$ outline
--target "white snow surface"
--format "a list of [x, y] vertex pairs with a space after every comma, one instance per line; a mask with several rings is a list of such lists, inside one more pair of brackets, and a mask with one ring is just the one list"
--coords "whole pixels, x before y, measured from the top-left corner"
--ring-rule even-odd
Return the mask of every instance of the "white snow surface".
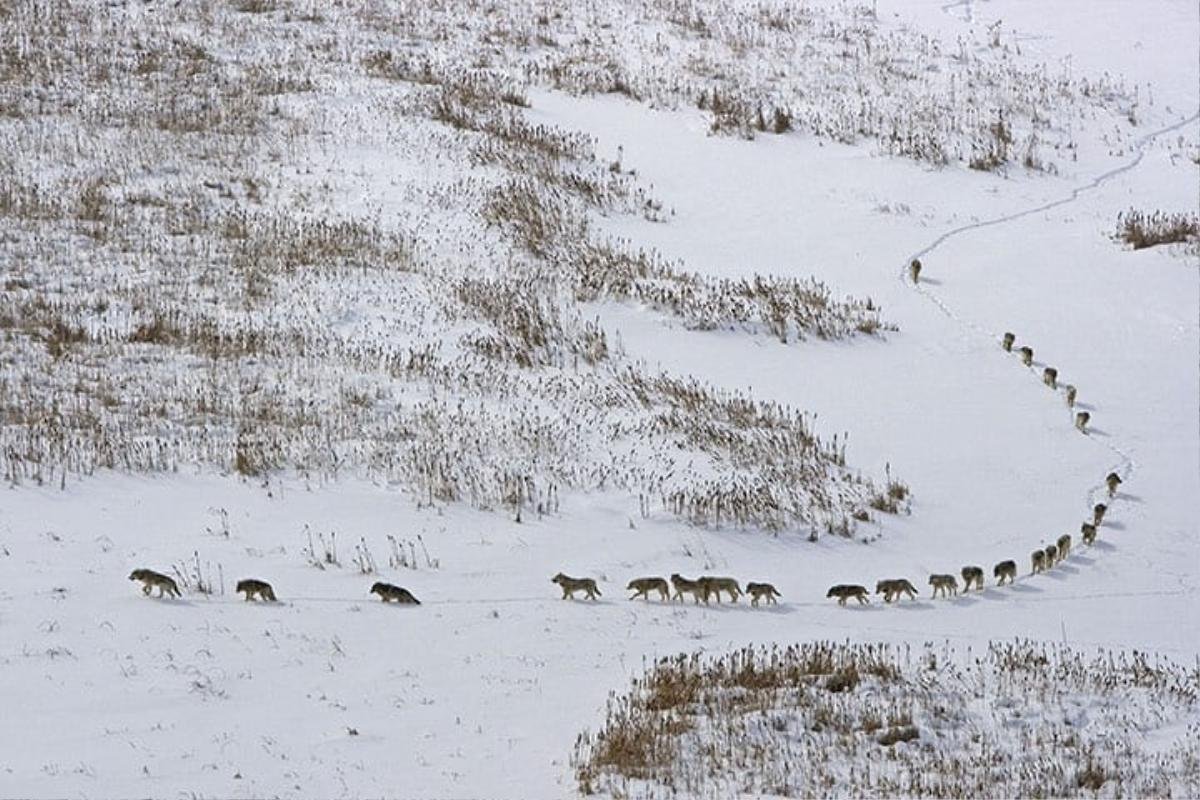
[[[1150, 650], [1187, 663], [1200, 655], [1200, 548], [1196, 516], [1200, 485], [1200, 288], [1196, 259], [1177, 247], [1131, 252], [1111, 240], [1117, 213], [1130, 207], [1196, 211], [1199, 168], [1172, 141], [1197, 144], [1197, 8], [1185, 1], [1043, 4], [971, 1], [954, 4], [879, 2], [879, 14], [897, 12], [943, 35], [1002, 18], [1031, 56], [1117, 73], [1153, 91], [1156, 111], [1139, 148], [1085, 157], [1057, 176], [936, 169], [798, 135], [742, 140], [709, 136], [699, 113], [651, 110], [626, 100], [531, 92], [529, 118], [590, 132], [610, 158], [617, 152], [674, 214], [665, 224], [618, 216], [600, 221], [603, 230], [683, 259], [690, 269], [723, 277], [768, 272], [817, 276], [842, 293], [872, 297], [901, 329], [878, 339], [790, 344], [733, 332], [696, 332], [627, 304], [597, 304], [594, 311], [631, 356], [815, 412], [822, 435], [849, 431], [852, 465], [874, 475], [889, 465], [915, 492], [911, 515], [885, 519], [872, 542], [693, 528], [663, 515], [641, 520], [634, 500], [621, 494], [564, 494], [559, 513], [521, 522], [460, 507], [418, 508], [403, 490], [348, 480], [321, 487], [282, 477], [265, 486], [207, 472], [149, 477], [106, 474], [58, 489], [21, 487], [0, 494], [0, 673], [5, 701], [0, 736], [0, 796], [566, 797], [576, 792], [567, 759], [577, 733], [603, 719], [605, 698], [658, 655], [811, 639], [910, 642], [1033, 638], [1087, 647]], [[1019, 582], [957, 599], [842, 608], [823, 598], [828, 585], [905, 575], [924, 589], [926, 574], [983, 566], [1008, 558], [1019, 562]], [[784, 596], [778, 609], [628, 602], [624, 584], [634, 576], [719, 573], [775, 583]], [[190, 564], [195, 552], [208, 576], [223, 575], [226, 594], [148, 601], [126, 577], [132, 568]], [[1092, 549], [1078, 543], [1078, 525], [1104, 497], [1103, 478], [1112, 469], [1126, 478]], [[1090, 435], [1076, 432], [1062, 397], [1041, 384], [1041, 366], [1054, 365], [1092, 416]], [[1029, 553], [1065, 533], [1075, 533], [1076, 548], [1066, 565], [1030, 578]], [[559, 571], [597, 578], [604, 597], [597, 603], [561, 601], [549, 578]], [[314, 569], [303, 556], [307, 533], [337, 531], [341, 568]], [[410, 541], [420, 534], [435, 568], [418, 549], [416, 569], [387, 567], [387, 535]], [[420, 607], [384, 606], [366, 593], [376, 578], [404, 585], [423, 601]], [[249, 576], [271, 580], [280, 604], [243, 603], [231, 586]], [[997, 344], [1008, 329], [1036, 352], [1032, 371]], [[382, 573], [362, 576], [350, 561], [361, 536]], [[918, 254], [925, 266], [919, 288], [903, 281], [905, 264]]]

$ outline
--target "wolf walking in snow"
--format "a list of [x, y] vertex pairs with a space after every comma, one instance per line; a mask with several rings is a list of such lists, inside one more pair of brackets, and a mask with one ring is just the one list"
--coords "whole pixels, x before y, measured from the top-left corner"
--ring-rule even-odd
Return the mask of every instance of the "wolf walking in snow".
[[1074, 408], [1077, 394], [1077, 388], [1073, 385], [1066, 385], [1065, 390], [1065, 397], [1068, 408]]
[[868, 604], [869, 602], [867, 589], [860, 585], [835, 585], [828, 590], [827, 594], [827, 598], [837, 598], [839, 605], [846, 606], [846, 600], [852, 597], [858, 600], [860, 604]]
[[1046, 568], [1046, 552], [1040, 549], [1033, 551], [1031, 558], [1032, 574], [1036, 574], [1045, 570]]
[[886, 579], [878, 581], [875, 594], [884, 594], [885, 602], [890, 603], [902, 594], [907, 594], [911, 599], [915, 599], [917, 595], [915, 588], [907, 579], [901, 578], [897, 579]]
[[748, 582], [746, 585], [746, 594], [751, 597], [751, 605], [757, 607], [761, 598], [765, 598], [767, 604], [776, 604], [776, 598], [781, 596], [772, 584], [768, 583]]
[[658, 592], [662, 601], [670, 601], [670, 592], [667, 581], [660, 577], [648, 577], [631, 580], [626, 589], [636, 592], [629, 599], [635, 599], [640, 596], [648, 601], [650, 592]]
[[1090, 420], [1090, 414], [1086, 411], [1081, 411], [1076, 413], [1075, 418], [1075, 427], [1082, 432], [1087, 433], [1087, 426]]
[[1065, 534], [1058, 538], [1057, 543], [1058, 560], [1061, 561], [1068, 557], [1072, 544], [1072, 536]]
[[1046, 367], [1043, 372], [1043, 382], [1052, 389], [1057, 389], [1057, 379], [1058, 371], [1053, 367]]
[[601, 594], [594, 579], [588, 578], [572, 578], [560, 572], [552, 578], [551, 582], [558, 584], [563, 592], [562, 599], [573, 598], [576, 591], [583, 591], [588, 599], [594, 600]]
[[1119, 475], [1115, 472], [1110, 472], [1106, 477], [1106, 483], [1109, 496], [1114, 497], [1122, 481]]
[[407, 589], [384, 582], [375, 582], [371, 588], [370, 593], [378, 595], [383, 603], [394, 602], [402, 604], [410, 604], [419, 605], [420, 603]]
[[1097, 533], [1097, 529], [1095, 525], [1088, 523], [1083, 523], [1081, 526], [1081, 537], [1084, 544], [1091, 546], [1095, 541]]
[[1093, 513], [1093, 525], [1098, 528], [1101, 525], [1107, 510], [1107, 506], [1103, 503], [1099, 503], [1094, 506]]
[[1011, 584], [1015, 579], [1017, 572], [1017, 565], [1015, 561], [1011, 560], [1006, 560], [996, 564], [994, 568], [994, 576], [997, 580], [997, 585], [1003, 585], [1006, 581]]
[[1003, 349], [1007, 352], [1011, 352], [1015, 341], [1015, 336], [1012, 332], [1007, 332], [1003, 335], [1002, 344]]
[[1022, 363], [1026, 366], [1031, 366], [1033, 359], [1033, 351], [1031, 347], [1026, 346], [1020, 348], [1018, 351], [1021, 357]]
[[969, 591], [974, 584], [979, 590], [983, 590], [984, 586], [984, 573], [982, 568], [977, 566], [963, 566], [961, 573], [964, 583], [964, 592]]
[[235, 593], [245, 593], [245, 598], [247, 602], [251, 601], [257, 596], [265, 601], [276, 602], [277, 599], [271, 585], [264, 581], [256, 579], [244, 579], [237, 583]]
[[931, 574], [929, 580], [929, 584], [933, 587], [932, 596], [936, 598], [940, 592], [943, 597], [949, 595], [957, 595], [958, 591], [957, 579], [953, 575], [947, 574]]
[[715, 596], [718, 603], [721, 603], [721, 592], [725, 591], [729, 593], [732, 602], [736, 603], [742, 592], [736, 580], [728, 577], [700, 576], [699, 581], [706, 605], [710, 594]]
[[176, 582], [170, 577], [148, 569], [136, 569], [129, 575], [129, 581], [137, 580], [143, 584], [143, 594], [149, 596], [153, 588], [158, 588], [160, 599], [164, 594], [176, 597], [181, 596]]
[[922, 267], [922, 265], [919, 259], [913, 259], [909, 266], [909, 272], [911, 280], [915, 284], [919, 282], [919, 278]]
[[700, 580], [693, 580], [685, 578], [677, 573], [671, 575], [670, 579], [674, 592], [673, 599], [682, 601], [685, 593], [692, 595], [695, 603], [698, 604], [703, 597], [707, 602], [707, 594]]

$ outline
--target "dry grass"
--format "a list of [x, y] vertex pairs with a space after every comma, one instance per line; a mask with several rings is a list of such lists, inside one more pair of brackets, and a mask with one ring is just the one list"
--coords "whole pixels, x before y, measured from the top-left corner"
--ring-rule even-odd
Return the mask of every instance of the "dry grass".
[[[947, 646], [904, 647], [818, 642], [785, 647], [747, 648], [722, 656], [683, 655], [659, 660], [624, 693], [610, 695], [600, 730], [579, 735], [572, 760], [581, 793], [629, 798], [718, 797], [741, 795], [888, 797], [981, 797], [1192, 796], [1200, 786], [1200, 739], [1192, 726], [1200, 709], [1200, 678], [1195, 671], [1137, 653], [1085, 655], [1067, 647], [1023, 643], [990, 645], [983, 653], [960, 652]], [[1143, 744], [1158, 731], [1175, 733], [1158, 747]]]
[[1130, 245], [1134, 251], [1164, 244], [1181, 243], [1196, 243], [1200, 236], [1200, 216], [1194, 213], [1170, 213], [1158, 211], [1148, 213], [1133, 209], [1118, 215], [1118, 221], [1116, 238]]
[[1080, 117], [1100, 111], [1131, 132], [1136, 104], [1132, 91], [1110, 77], [1074, 76], [1062, 68], [1026, 63], [1004, 26], [994, 26], [949, 43], [876, 15], [865, 5], [814, 6], [775, 1], [735, 7], [703, 1], [683, 4], [661, 0], [585, 8], [559, 0], [532, 9], [519, 6], [493, 6], [481, 20], [455, 14], [456, 7], [429, 5], [413, 11], [411, 29], [445, 31], [446, 39], [437, 44], [437, 57], [490, 68], [524, 80], [578, 94], [617, 94], [656, 106], [697, 107], [709, 114], [712, 132], [746, 137], [795, 131], [844, 143], [871, 141], [883, 152], [937, 164], [960, 163], [989, 171], [1017, 162], [1039, 169], [1055, 169], [1058, 158], [1068, 162], [1076, 140], [1062, 125], [1063, 116]]
[[[464, 502], [514, 515], [553, 513], [561, 489], [613, 489], [637, 496], [641, 514], [660, 508], [699, 524], [851, 532], [850, 513], [879, 490], [846, 466], [844, 442], [822, 443], [801, 412], [719, 393], [689, 378], [653, 374], [627, 360], [582, 303], [606, 299], [643, 303], [701, 329], [733, 325], [783, 339], [850, 336], [887, 329], [871, 301], [835, 300], [827, 287], [809, 280], [763, 277], [743, 282], [712, 281], [658, 257], [594, 239], [590, 216], [599, 212], [661, 219], [662, 207], [627, 168], [599, 161], [585, 135], [528, 122], [522, 70], [463, 41], [431, 38], [432, 30], [473, 37], [477, 20], [468, 8], [429, 6], [398, 22], [362, 8], [310, 12], [303, 4], [200, 2], [163, 7], [152, 17], [79, 0], [50, 7], [19, 1], [0, 20], [0, 34], [22, 46], [0, 50], [0, 148], [13, 155], [0, 170], [0, 210], [11, 267], [0, 288], [0, 472], [9, 484], [64, 482], [103, 469], [166, 471], [207, 464], [257, 482], [284, 471], [318, 482], [352, 472], [406, 487], [420, 503]], [[337, 204], [338, 179], [304, 174], [355, 147], [449, 165], [447, 179], [408, 178], [399, 188], [411, 226]], [[553, 13], [527, 41], [538, 48], [570, 19]], [[421, 46], [396, 48], [398, 30]], [[468, 25], [440, 27], [449, 14]], [[496, 29], [494, 40], [525, 37]]]

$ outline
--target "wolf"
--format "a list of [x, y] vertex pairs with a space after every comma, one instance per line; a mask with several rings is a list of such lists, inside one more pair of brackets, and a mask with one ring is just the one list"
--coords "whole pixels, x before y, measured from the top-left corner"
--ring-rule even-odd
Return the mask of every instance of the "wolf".
[[1056, 368], [1051, 367], [1046, 367], [1043, 371], [1043, 382], [1052, 389], [1057, 389], [1057, 377], [1058, 373]]
[[1097, 533], [1096, 525], [1085, 523], [1081, 524], [1081, 535], [1083, 543], [1090, 546], [1094, 544]]
[[255, 579], [245, 579], [237, 582], [235, 593], [245, 593], [247, 603], [257, 596], [266, 601], [276, 602], [277, 599], [271, 585], [267, 582]]
[[1065, 534], [1058, 538], [1057, 542], [1058, 560], [1061, 561], [1068, 557], [1072, 544], [1072, 536]]
[[639, 596], [648, 601], [650, 592], [658, 592], [662, 601], [669, 601], [670, 597], [670, 593], [667, 581], [660, 577], [648, 577], [631, 580], [626, 589], [636, 592], [628, 599], [634, 599]]
[[1067, 385], [1065, 388], [1065, 398], [1068, 408], [1074, 408], [1078, 391], [1074, 385]]
[[149, 596], [152, 588], [158, 587], [160, 598], [166, 595], [177, 597], [181, 596], [176, 582], [170, 577], [148, 569], [134, 569], [129, 576], [129, 581], [137, 580], [143, 584], [143, 594]]
[[929, 583], [933, 588], [933, 597], [937, 597], [940, 591], [943, 597], [948, 594], [957, 595], [958, 591], [957, 579], [953, 575], [947, 574], [932, 574], [929, 579]]
[[690, 593], [693, 597], [695, 603], [698, 604], [703, 596], [707, 603], [707, 594], [700, 580], [691, 580], [683, 577], [677, 573], [673, 573], [670, 578], [671, 583], [674, 589], [673, 599], [677, 599], [682, 602], [684, 593]]
[[765, 583], [747, 582], [745, 589], [745, 593], [751, 597], [751, 605], [756, 607], [759, 603], [760, 599], [765, 598], [767, 604], [776, 604], [775, 598], [782, 596], [771, 583]]
[[867, 588], [860, 585], [835, 585], [828, 590], [827, 594], [827, 598], [837, 598], [840, 605], [845, 606], [846, 600], [852, 597], [858, 600], [860, 604], [869, 604]]
[[1012, 332], [1007, 332], [1003, 335], [1002, 348], [1007, 352], [1011, 352], [1013, 346], [1015, 342], [1015, 336]]
[[915, 284], [919, 282], [919, 277], [922, 267], [922, 265], [919, 259], [913, 259], [909, 266], [909, 272], [911, 280]]
[[915, 588], [907, 579], [900, 578], [898, 579], [886, 579], [877, 581], [876, 594], [884, 594], [885, 598], [885, 602], [890, 603], [902, 594], [907, 594], [910, 598], [915, 599], [917, 595]]
[[983, 590], [984, 586], [984, 572], [981, 567], [975, 566], [963, 566], [961, 573], [964, 583], [964, 592], [969, 591], [974, 584], [978, 589]]
[[725, 591], [729, 593], [732, 602], [736, 603], [742, 593], [736, 580], [728, 577], [701, 576], [698, 581], [704, 594], [706, 604], [710, 594], [714, 595], [719, 604], [721, 600], [721, 592]]
[[1032, 348], [1027, 346], [1019, 348], [1019, 351], [1022, 362], [1025, 366], [1031, 366], [1033, 359], [1033, 352]]
[[997, 585], [1003, 585], [1006, 581], [1011, 584], [1015, 579], [1017, 572], [1017, 565], [1015, 561], [1011, 560], [1006, 560], [996, 564], [994, 568], [994, 576], [997, 580]]
[[1103, 503], [1099, 503], [1094, 506], [1093, 513], [1093, 525], [1098, 528], [1102, 523], [1108, 507]]
[[1120, 484], [1122, 483], [1120, 476], [1115, 472], [1110, 472], [1106, 477], [1106, 481], [1109, 497], [1114, 497]]
[[597, 596], [602, 596], [594, 580], [590, 578], [572, 578], [560, 572], [550, 580], [561, 587], [563, 592], [562, 599], [573, 598], [576, 591], [583, 591], [588, 599], [595, 600]]
[[1044, 571], [1046, 568], [1046, 554], [1044, 550], [1039, 549], [1034, 551], [1031, 556], [1032, 573], [1035, 574]]
[[419, 605], [420, 603], [408, 590], [388, 583], [380, 582], [375, 582], [371, 588], [370, 593], [377, 594], [384, 603], [393, 601], [403, 604], [412, 604]]

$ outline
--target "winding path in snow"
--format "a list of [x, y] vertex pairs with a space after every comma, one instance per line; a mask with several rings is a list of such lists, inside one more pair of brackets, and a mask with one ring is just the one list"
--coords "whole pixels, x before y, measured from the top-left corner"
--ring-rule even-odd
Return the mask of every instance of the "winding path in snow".
[[[978, 230], [1011, 223], [1029, 216], [1071, 204], [1087, 193], [1097, 189], [1113, 179], [1136, 168], [1142, 161], [1150, 144], [1159, 137], [1184, 128], [1200, 120], [1200, 109], [1185, 118], [1142, 135], [1133, 142], [1134, 156], [1127, 162], [1102, 173], [1086, 183], [1073, 189], [1063, 197], [1012, 213], [955, 227], [943, 233], [927, 245], [909, 256], [899, 267], [898, 279], [931, 302], [946, 316], [977, 336], [997, 342], [1002, 334], [989, 330], [957, 313], [948, 304], [919, 282], [913, 283], [908, 278], [908, 269], [913, 260], [922, 259], [935, 252], [947, 242]], [[1116, 457], [1116, 462], [1110, 469], [1127, 479], [1137, 470], [1137, 463], [1127, 451], [1112, 443], [1091, 438], [1096, 442], [1110, 450]], [[1087, 513], [1107, 489], [1104, 481], [1100, 481], [1088, 488], [1085, 501]]]

